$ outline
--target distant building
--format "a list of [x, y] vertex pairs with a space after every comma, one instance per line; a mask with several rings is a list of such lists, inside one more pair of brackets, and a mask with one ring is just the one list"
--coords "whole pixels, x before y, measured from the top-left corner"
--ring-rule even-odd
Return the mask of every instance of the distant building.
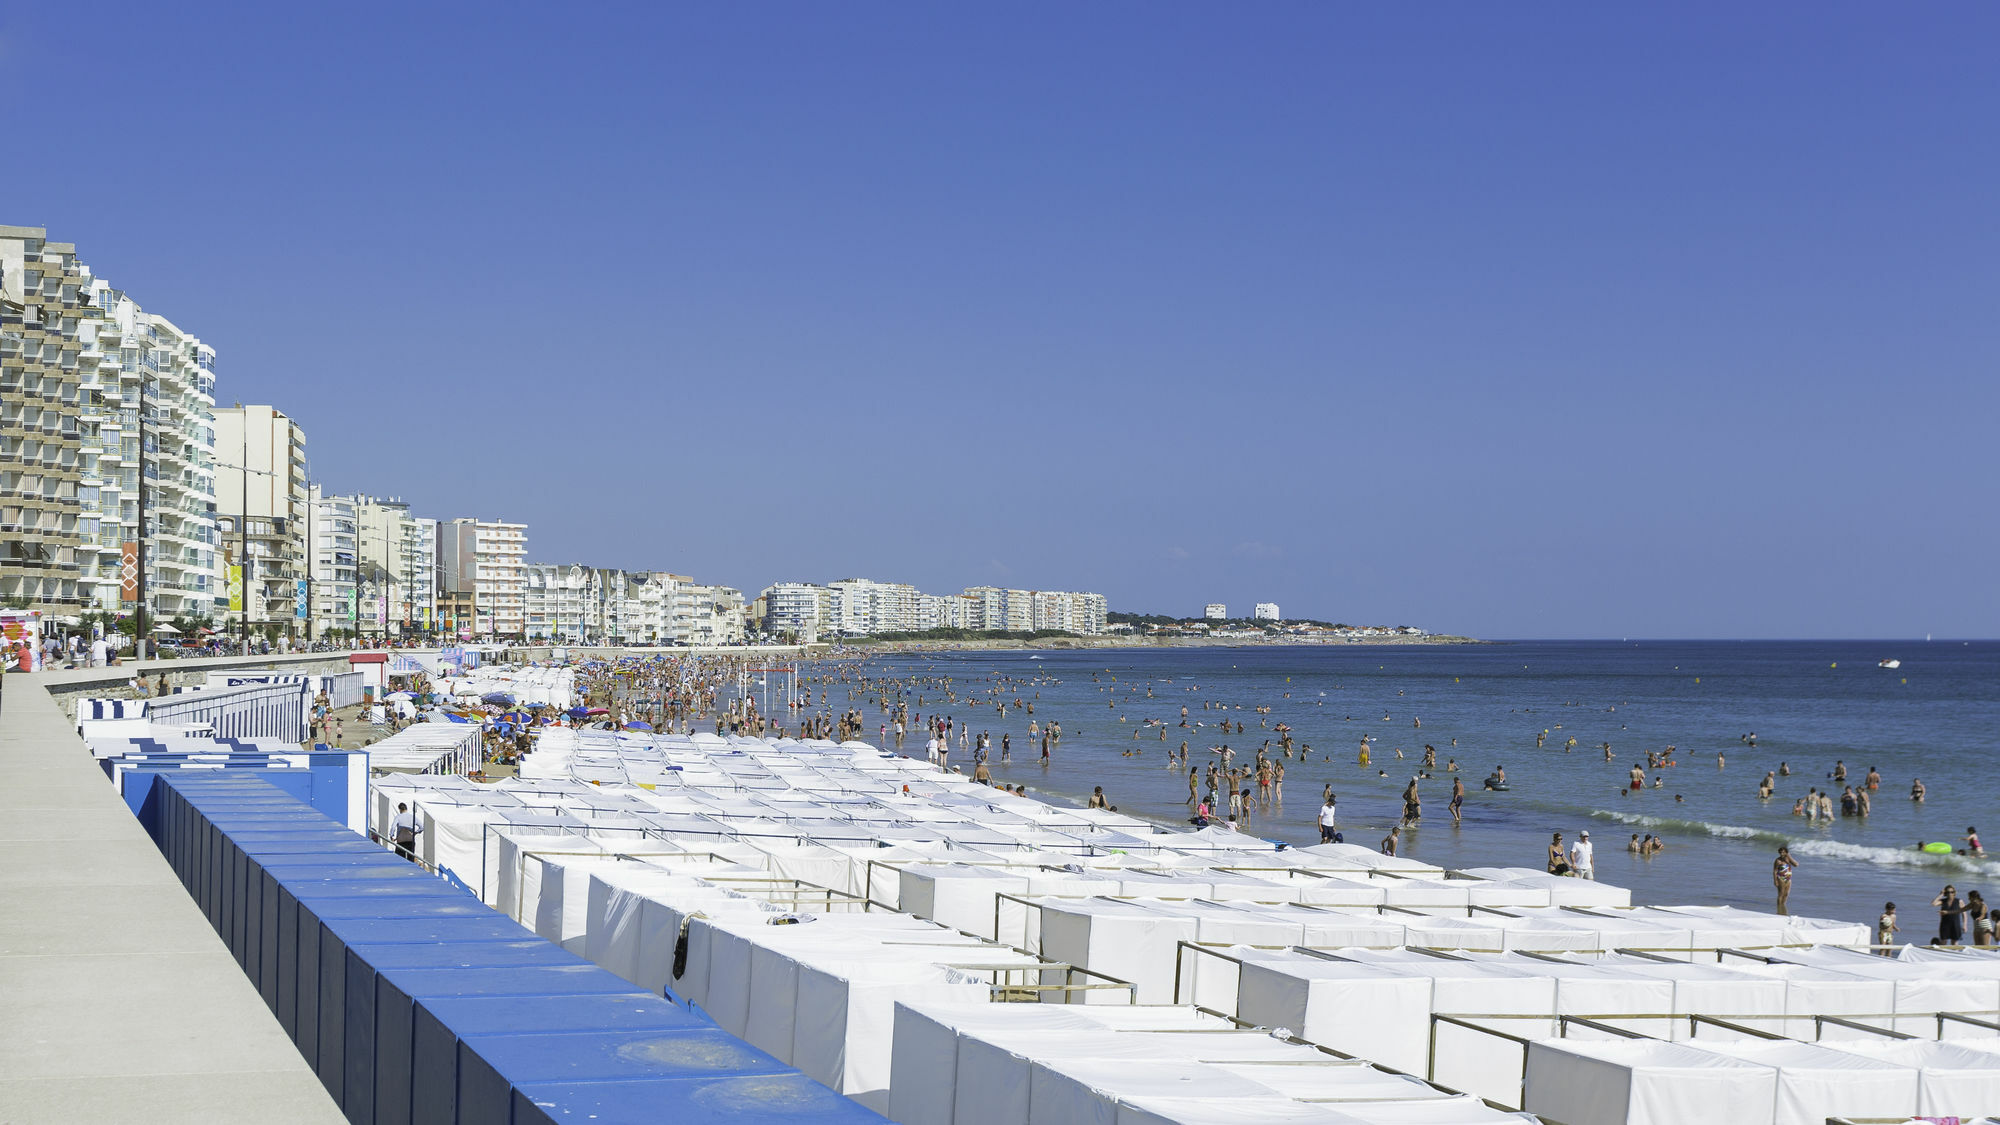
[[1204, 609], [1204, 617], [1209, 620], [1219, 621], [1228, 620], [1227, 606], [1223, 603], [1208, 603]]
[[526, 528], [524, 524], [461, 518], [440, 524], [439, 561], [443, 591], [459, 597], [444, 599], [457, 611], [469, 608], [470, 618], [460, 616], [452, 625], [463, 640], [524, 636], [526, 631]]
[[1256, 603], [1253, 612], [1253, 619], [1260, 621], [1277, 622], [1282, 620], [1279, 607], [1276, 603]]
[[305, 436], [292, 419], [269, 405], [236, 406], [214, 410], [218, 471], [216, 480], [217, 526], [221, 547], [230, 565], [244, 565], [244, 609], [229, 612], [224, 620], [240, 623], [245, 613], [252, 624], [275, 623], [289, 632], [303, 633], [310, 609], [300, 597], [308, 574], [306, 542], [310, 508], [304, 456]]

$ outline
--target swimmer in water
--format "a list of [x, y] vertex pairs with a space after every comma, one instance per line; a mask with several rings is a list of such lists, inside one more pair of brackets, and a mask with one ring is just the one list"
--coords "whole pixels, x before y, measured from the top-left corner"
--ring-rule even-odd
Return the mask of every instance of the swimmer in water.
[[1921, 803], [1925, 801], [1926, 790], [1924, 785], [1920, 779], [1913, 779], [1913, 782], [1910, 793], [1911, 798], [1914, 802]]

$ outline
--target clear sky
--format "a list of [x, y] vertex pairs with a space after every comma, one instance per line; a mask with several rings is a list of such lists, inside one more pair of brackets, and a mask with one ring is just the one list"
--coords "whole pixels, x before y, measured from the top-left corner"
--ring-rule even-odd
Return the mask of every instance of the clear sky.
[[46, 226], [114, 284], [218, 346], [222, 400], [275, 403], [306, 427], [315, 474], [335, 490], [404, 495], [424, 514], [525, 520], [534, 560], [674, 570], [738, 587], [863, 575], [945, 592], [980, 583], [1103, 590], [1115, 609], [1196, 614], [1205, 601], [1278, 601], [1286, 613], [1501, 636], [2000, 636], [2000, 8], [1990, 5], [1104, 4], [331, 5], [11, 4], [0, 10], [0, 222]]

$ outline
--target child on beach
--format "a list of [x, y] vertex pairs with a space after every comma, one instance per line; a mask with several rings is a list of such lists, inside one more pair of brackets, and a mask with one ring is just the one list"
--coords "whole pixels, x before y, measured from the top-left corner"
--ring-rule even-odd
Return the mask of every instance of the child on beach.
[[1895, 954], [1894, 948], [1886, 948], [1894, 945], [1894, 934], [1900, 931], [1896, 923], [1896, 908], [1893, 902], [1885, 903], [1884, 911], [1877, 922], [1875, 944], [1884, 948], [1877, 950], [1880, 955], [1893, 958]]

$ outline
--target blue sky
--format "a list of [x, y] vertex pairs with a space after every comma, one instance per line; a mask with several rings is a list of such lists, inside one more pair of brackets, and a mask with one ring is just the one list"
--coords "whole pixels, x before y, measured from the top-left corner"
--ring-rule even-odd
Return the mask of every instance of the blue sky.
[[219, 347], [222, 399], [274, 403], [306, 427], [316, 474], [337, 490], [403, 494], [425, 514], [526, 520], [535, 559], [671, 569], [754, 591], [770, 581], [868, 575], [946, 592], [977, 583], [1103, 590], [1119, 610], [1198, 613], [1203, 602], [1278, 600], [1287, 613], [1504, 636], [1999, 636], [2000, 206], [2000, 11], [1989, 5], [1185, 5], [1081, 5], [11, 6], [0, 18], [0, 99], [12, 107], [0, 222], [45, 225], [113, 283]]

